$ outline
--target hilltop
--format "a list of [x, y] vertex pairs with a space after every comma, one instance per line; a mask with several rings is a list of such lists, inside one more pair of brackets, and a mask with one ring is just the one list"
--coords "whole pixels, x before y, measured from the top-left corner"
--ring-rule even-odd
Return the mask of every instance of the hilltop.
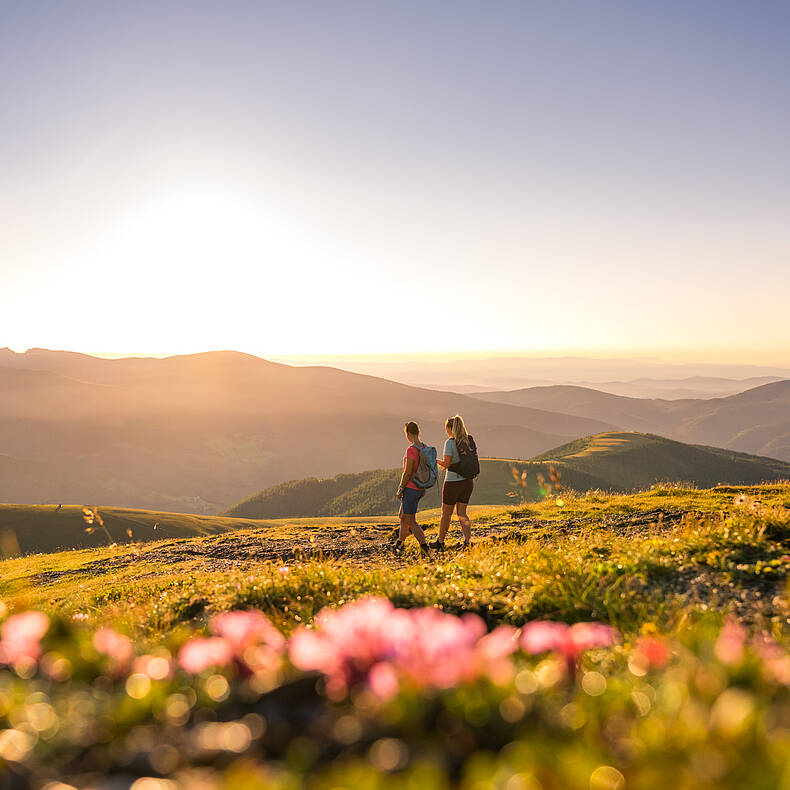
[[533, 462], [553, 463], [572, 480], [572, 473], [586, 474], [604, 481], [603, 489], [621, 491], [645, 487], [647, 478], [650, 484], [660, 481], [676, 481], [689, 482], [704, 488], [719, 484], [751, 484], [782, 479], [790, 479], [790, 463], [774, 459], [715, 447], [687, 444], [651, 434], [643, 434], [624, 432], [608, 432], [577, 440], [532, 458]]
[[[542, 787], [598, 788], [644, 787], [677, 778], [677, 764], [697, 766], [702, 739], [726, 745], [733, 760], [732, 780], [707, 787], [775, 787], [786, 770], [786, 756], [763, 721], [784, 721], [790, 709], [787, 693], [790, 484], [696, 490], [669, 485], [634, 495], [593, 494], [475, 513], [472, 549], [461, 552], [455, 525], [444, 552], [423, 557], [410, 540], [404, 553], [394, 557], [388, 537], [392, 524], [368, 519], [317, 520], [307, 529], [284, 524], [228, 533], [31, 556], [0, 562], [0, 600], [12, 616], [32, 607], [27, 627], [45, 625], [40, 668], [34, 676], [21, 661], [4, 671], [6, 714], [13, 727], [2, 743], [18, 787], [63, 781], [77, 788], [96, 775], [126, 787], [137, 778], [165, 775], [177, 787], [195, 786], [194, 763], [218, 787], [270, 788], [274, 760], [281, 786], [358, 787], [388, 787], [401, 776], [378, 756], [386, 746], [410, 757], [402, 787], [450, 788], [456, 775], [481, 776], [470, 788], [513, 769], [515, 749], [524, 750], [523, 770], [540, 776]], [[390, 645], [403, 640], [405, 618], [423, 623], [410, 640], [423, 670], [416, 676], [411, 651], [403, 674], [388, 675], [387, 696], [373, 694], [373, 664], [390, 658]], [[331, 667], [324, 662], [328, 617], [344, 617], [335, 639], [354, 672], [354, 688], [328, 692]], [[623, 751], [623, 728], [646, 737], [646, 752]], [[596, 750], [575, 775], [565, 769], [580, 759], [579, 737]], [[587, 642], [569, 661], [557, 634]], [[27, 722], [50, 724], [45, 737], [23, 739]], [[316, 758], [303, 764], [293, 758], [296, 743]], [[423, 519], [432, 539], [439, 516], [435, 511]], [[422, 683], [439, 662], [438, 689]], [[600, 766], [619, 766], [623, 773], [602, 774]], [[388, 616], [397, 636], [388, 640]], [[464, 649], [474, 628], [475, 647]]]
[[104, 524], [94, 523], [91, 527], [86, 523], [82, 506], [72, 506], [0, 504], [0, 554], [51, 552], [61, 549], [93, 548], [113, 542], [118, 543], [142, 542], [161, 539], [203, 536], [237, 530], [250, 526], [247, 521], [230, 517], [212, 516], [109, 507], [96, 508]]
[[[617, 492], [647, 488], [660, 481], [684, 481], [704, 488], [721, 483], [750, 484], [790, 478], [790, 463], [717, 448], [689, 445], [649, 434], [607, 432], [584, 438], [551, 450], [528, 461], [501, 459], [481, 459], [481, 476], [476, 481], [474, 503], [482, 505], [502, 505], [513, 501], [513, 496], [542, 497], [538, 476], [550, 480], [550, 466], [560, 473], [562, 486], [579, 491], [598, 489]], [[267, 518], [316, 516], [346, 516], [396, 513], [398, 505], [393, 495], [400, 476], [400, 469], [380, 469], [321, 480], [313, 478], [290, 481], [262, 490], [227, 510], [225, 515], [242, 518]], [[438, 507], [440, 503], [440, 485], [426, 492], [424, 507]], [[526, 488], [514, 488], [513, 469], [520, 475], [526, 471]]]
[[[790, 503], [790, 483], [756, 486], [720, 486], [705, 490], [663, 485], [638, 494], [566, 494], [560, 507], [555, 499], [507, 507], [475, 509], [473, 540], [478, 553], [464, 559], [453, 552], [435, 558], [440, 577], [446, 563], [466, 568], [463, 585], [415, 586], [414, 563], [420, 561], [412, 540], [404, 557], [393, 557], [388, 539], [395, 519], [353, 518], [249, 524], [242, 530], [67, 551], [0, 561], [0, 599], [9, 605], [42, 606], [69, 614], [84, 610], [97, 619], [120, 616], [147, 629], [166, 629], [216, 607], [253, 605], [262, 607], [279, 621], [293, 622], [296, 614], [306, 621], [322, 604], [369, 594], [384, 594], [415, 606], [436, 601], [453, 611], [476, 610], [489, 619], [488, 604], [497, 602], [495, 617], [509, 620], [546, 615], [572, 620], [606, 611], [606, 604], [596, 599], [620, 576], [635, 572], [616, 562], [615, 554], [644, 550], [657, 569], [651, 583], [657, 588], [665, 584], [668, 573], [677, 579], [676, 591], [682, 595], [699, 573], [690, 575], [673, 553], [667, 565], [650, 538], [659, 538], [671, 548], [673, 534], [682, 536], [685, 548], [708, 573], [729, 573], [719, 558], [700, 553], [698, 543], [709, 539], [688, 521], [729, 515], [748, 517], [778, 507], [785, 521]], [[509, 587], [490, 581], [499, 565], [490, 561], [497, 554], [512, 559], [525, 546], [539, 546], [543, 571], [529, 565], [536, 578], [512, 580]], [[554, 565], [565, 567], [571, 559], [584, 565], [565, 588], [556, 584]], [[612, 604], [643, 618], [643, 592], [638, 599]], [[740, 572], [738, 583], [773, 584], [777, 579], [764, 574], [750, 579]], [[434, 534], [439, 514], [435, 509], [421, 518], [430, 536]], [[588, 585], [591, 578], [603, 570], [608, 575], [605, 586]], [[732, 562], [755, 562], [756, 554], [751, 547]], [[448, 545], [454, 546], [461, 538], [454, 523]], [[292, 566], [290, 575], [272, 572], [283, 564]], [[733, 531], [726, 540], [740, 542]]]

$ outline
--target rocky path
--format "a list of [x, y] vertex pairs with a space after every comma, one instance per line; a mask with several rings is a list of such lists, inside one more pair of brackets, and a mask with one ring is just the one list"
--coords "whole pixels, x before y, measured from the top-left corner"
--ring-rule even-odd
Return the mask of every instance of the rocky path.
[[[78, 568], [44, 572], [34, 579], [39, 583], [47, 583], [67, 575], [102, 575], [133, 564], [168, 565], [197, 562], [202, 570], [211, 571], [243, 566], [248, 563], [264, 561], [287, 563], [308, 558], [334, 558], [367, 566], [388, 557], [395, 564], [411, 563], [416, 556], [408, 551], [403, 558], [392, 554], [392, 536], [397, 523], [397, 519], [382, 517], [381, 522], [338, 524], [327, 526], [301, 525], [292, 527], [255, 529], [194, 538], [173, 539], [155, 543], [119, 545], [112, 556], [82, 564]], [[680, 521], [686, 513], [682, 511], [655, 510], [631, 515], [614, 515], [552, 520], [506, 518], [475, 525], [472, 542], [537, 539], [544, 540], [598, 527], [615, 530], [624, 534], [637, 531], [666, 529]], [[454, 524], [447, 543], [449, 551], [460, 550], [460, 534], [458, 526]], [[429, 540], [436, 533], [433, 528], [429, 533]]]

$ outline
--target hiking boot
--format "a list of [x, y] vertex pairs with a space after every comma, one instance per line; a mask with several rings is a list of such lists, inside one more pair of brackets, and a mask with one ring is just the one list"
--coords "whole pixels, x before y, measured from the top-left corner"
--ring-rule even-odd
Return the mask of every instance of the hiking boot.
[[402, 554], [404, 551], [404, 544], [401, 540], [396, 540], [394, 544], [392, 549], [395, 554]]
[[472, 548], [471, 547], [471, 542], [464, 542], [460, 550], [467, 551]]
[[438, 539], [429, 544], [431, 549], [440, 552], [444, 552], [446, 547], [444, 542], [440, 542]]
[[390, 542], [395, 542], [399, 540], [399, 536], [400, 530], [397, 526], [390, 534], [388, 538], [389, 543]]
[[422, 555], [430, 557], [431, 556], [430, 552], [430, 548], [428, 544], [429, 543], [420, 543], [419, 546]]

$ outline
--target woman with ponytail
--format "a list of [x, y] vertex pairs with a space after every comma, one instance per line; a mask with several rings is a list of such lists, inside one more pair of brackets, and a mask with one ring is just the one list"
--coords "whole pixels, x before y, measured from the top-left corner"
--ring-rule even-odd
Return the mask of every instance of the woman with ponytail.
[[453, 471], [452, 466], [457, 466], [461, 461], [462, 456], [474, 455], [475, 463], [477, 458], [477, 450], [473, 438], [468, 435], [463, 419], [459, 414], [447, 420], [445, 425], [448, 438], [444, 445], [443, 458], [436, 462], [447, 470], [442, 492], [442, 511], [438, 539], [430, 546], [436, 550], [441, 551], [445, 548], [445, 538], [449, 529], [454, 509], [457, 514], [462, 529], [464, 540], [464, 548], [469, 548], [471, 540], [471, 522], [467, 514], [467, 509], [474, 486], [474, 477], [465, 477], [457, 471]]

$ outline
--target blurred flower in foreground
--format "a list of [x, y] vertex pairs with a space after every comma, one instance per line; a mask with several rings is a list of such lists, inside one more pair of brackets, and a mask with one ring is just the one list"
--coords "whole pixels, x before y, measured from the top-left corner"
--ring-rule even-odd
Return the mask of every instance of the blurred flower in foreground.
[[746, 640], [746, 631], [743, 626], [731, 619], [725, 621], [718, 638], [714, 646], [714, 652], [718, 660], [724, 664], [729, 665], [739, 664], [743, 659]]
[[10, 664], [20, 661], [36, 661], [42, 653], [42, 649], [40, 641], [49, 628], [49, 619], [45, 614], [35, 611], [27, 611], [12, 616], [5, 620], [0, 628], [0, 662]]
[[769, 634], [763, 633], [755, 636], [752, 642], [753, 650], [759, 657], [763, 665], [763, 673], [766, 678], [781, 685], [790, 685], [790, 657]]
[[579, 623], [569, 626], [564, 623], [549, 621], [535, 621], [525, 625], [521, 637], [521, 645], [527, 653], [536, 654], [551, 652], [564, 658], [570, 675], [574, 675], [578, 658], [587, 650], [593, 648], [611, 646], [620, 639], [620, 633], [610, 626], [598, 623]]
[[396, 693], [404, 680], [420, 688], [444, 689], [485, 676], [497, 682], [512, 675], [512, 665], [509, 657], [518, 647], [516, 630], [505, 625], [487, 635], [484, 620], [471, 613], [458, 618], [434, 608], [409, 610], [397, 609], [385, 598], [367, 598], [335, 610], [323, 609], [316, 618], [316, 629], [301, 628], [294, 632], [290, 645], [290, 659], [301, 670], [318, 670], [327, 676], [327, 692], [334, 698], [342, 698], [355, 684], [364, 683], [381, 699], [388, 699]]
[[631, 672], [638, 676], [645, 675], [648, 670], [655, 669], [663, 669], [668, 663], [671, 656], [671, 651], [665, 640], [659, 637], [650, 635], [640, 637], [637, 641], [629, 660], [628, 665]]
[[144, 675], [152, 680], [162, 680], [170, 677], [172, 673], [172, 669], [170, 659], [164, 655], [157, 655], [145, 654], [135, 658], [132, 667], [132, 672], [137, 674]]
[[134, 648], [131, 640], [127, 637], [118, 633], [113, 628], [104, 627], [97, 630], [93, 637], [93, 645], [97, 652], [110, 658], [114, 665], [115, 670], [120, 672], [125, 670], [131, 662], [134, 655]]
[[208, 638], [194, 638], [183, 646], [179, 654], [179, 664], [186, 671], [197, 674], [211, 667], [224, 667], [234, 661], [245, 671], [274, 671], [278, 669], [287, 645], [285, 637], [277, 630], [263, 613], [257, 610], [237, 610], [218, 614], [209, 621], [209, 629], [215, 635]]
[[284, 650], [286, 643], [285, 637], [274, 627], [267, 617], [257, 610], [238, 610], [219, 614], [212, 618], [209, 626], [212, 633], [226, 640], [237, 654], [241, 654], [245, 648], [253, 644], [263, 644], [278, 652]]
[[188, 672], [194, 674], [199, 674], [207, 669], [226, 666], [232, 661], [233, 651], [228, 641], [219, 637], [210, 637], [208, 638], [195, 638], [186, 643], [179, 652], [178, 659], [180, 666]]

